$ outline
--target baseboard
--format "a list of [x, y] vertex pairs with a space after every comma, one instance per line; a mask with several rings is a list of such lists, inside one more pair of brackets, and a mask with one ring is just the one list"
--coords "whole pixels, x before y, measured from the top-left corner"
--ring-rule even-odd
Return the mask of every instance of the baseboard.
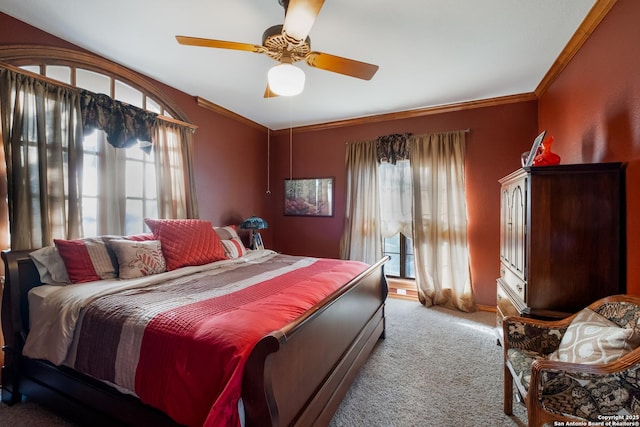
[[476, 304], [477, 307], [479, 311], [483, 311], [496, 313], [496, 308], [495, 306], [491, 306], [483, 305]]

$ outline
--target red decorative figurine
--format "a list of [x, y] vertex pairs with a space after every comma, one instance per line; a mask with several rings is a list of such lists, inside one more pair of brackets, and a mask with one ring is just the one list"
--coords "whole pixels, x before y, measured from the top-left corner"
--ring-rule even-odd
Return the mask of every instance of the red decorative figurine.
[[541, 147], [533, 161], [533, 166], [554, 165], [559, 164], [561, 159], [560, 156], [552, 152], [551, 149], [554, 140], [553, 136], [550, 136], [541, 143]]

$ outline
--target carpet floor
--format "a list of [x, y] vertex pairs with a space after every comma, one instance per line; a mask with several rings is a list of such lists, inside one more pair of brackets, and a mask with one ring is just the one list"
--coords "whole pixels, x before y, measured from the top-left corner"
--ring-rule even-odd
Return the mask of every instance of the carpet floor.
[[[386, 338], [378, 343], [369, 359], [359, 373], [331, 422], [330, 427], [408, 427], [453, 426], [457, 427], [486, 426], [526, 427], [526, 410], [522, 405], [514, 404], [514, 416], [508, 417], [502, 411], [502, 348], [496, 344], [495, 327], [495, 314], [487, 312], [465, 313], [443, 308], [425, 308], [416, 302], [389, 298], [386, 309]], [[0, 426], [23, 427], [75, 427], [75, 424], [48, 411], [35, 403], [27, 401], [10, 407], [0, 403]]]

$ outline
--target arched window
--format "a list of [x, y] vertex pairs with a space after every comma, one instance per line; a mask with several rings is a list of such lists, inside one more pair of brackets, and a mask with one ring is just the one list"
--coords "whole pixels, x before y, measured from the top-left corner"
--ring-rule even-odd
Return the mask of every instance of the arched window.
[[[82, 235], [87, 236], [106, 234], [137, 234], [145, 231], [144, 217], [159, 217], [155, 157], [155, 150], [148, 154], [136, 146], [126, 149], [115, 149], [106, 142], [105, 132], [98, 130], [85, 135], [83, 143], [82, 206]], [[0, 50], [0, 61], [21, 69], [73, 87], [107, 95], [113, 99], [160, 115], [171, 121], [188, 126], [185, 115], [175, 103], [146, 79], [124, 67], [94, 55], [64, 48], [32, 46], [2, 46]], [[100, 198], [110, 197], [115, 203], [99, 204]]]

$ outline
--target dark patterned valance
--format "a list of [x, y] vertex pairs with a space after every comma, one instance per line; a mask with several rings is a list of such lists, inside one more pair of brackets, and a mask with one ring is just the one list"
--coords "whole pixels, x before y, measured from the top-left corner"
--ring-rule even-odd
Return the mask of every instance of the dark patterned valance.
[[117, 148], [128, 148], [134, 146], [138, 141], [145, 141], [150, 143], [141, 145], [141, 149], [148, 153], [151, 149], [152, 127], [157, 116], [156, 114], [115, 100], [106, 95], [82, 90], [80, 92], [83, 126], [85, 133], [89, 133], [96, 129], [105, 131], [108, 143]]
[[409, 159], [409, 138], [413, 135], [410, 133], [404, 133], [402, 134], [394, 134], [378, 137], [376, 143], [378, 162], [386, 162], [394, 164], [399, 160], [405, 160]]

